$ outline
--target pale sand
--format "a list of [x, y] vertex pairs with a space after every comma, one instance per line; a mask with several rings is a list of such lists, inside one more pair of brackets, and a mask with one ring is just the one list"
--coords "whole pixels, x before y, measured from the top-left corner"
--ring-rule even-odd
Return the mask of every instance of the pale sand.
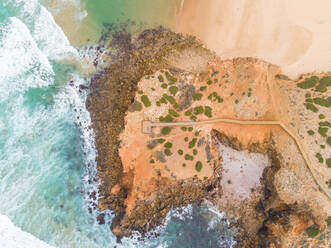
[[284, 73], [294, 78], [303, 73], [331, 71], [331, 1], [327, 0], [243, 0], [179, 0], [176, 21], [176, 31], [195, 35], [208, 47], [213, 50], [224, 59], [239, 57], [256, 57], [280, 66]]

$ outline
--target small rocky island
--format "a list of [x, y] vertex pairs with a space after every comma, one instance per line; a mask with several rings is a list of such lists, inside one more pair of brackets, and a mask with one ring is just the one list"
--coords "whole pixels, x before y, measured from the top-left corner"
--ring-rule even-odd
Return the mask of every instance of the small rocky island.
[[[223, 60], [201, 45], [194, 37], [177, 34], [162, 28], [144, 30], [134, 38], [124, 32], [114, 34], [109, 48], [117, 51], [112, 56], [110, 66], [92, 77], [87, 105], [91, 115], [98, 153], [97, 159], [100, 184], [98, 207], [101, 211], [109, 209], [116, 214], [110, 229], [119, 238], [131, 235], [134, 230], [143, 234], [154, 229], [163, 222], [170, 209], [193, 203], [198, 204], [208, 202], [225, 213], [232, 224], [237, 230], [237, 247], [326, 247], [331, 241], [331, 153], [330, 114], [331, 98], [330, 93], [331, 73], [302, 75], [298, 80], [292, 80], [282, 73], [279, 67], [254, 58], [237, 58], [230, 60]], [[192, 122], [211, 120], [221, 118], [238, 121], [258, 121], [262, 124], [241, 124], [218, 122], [198, 125], [153, 127], [151, 134], [142, 133], [142, 122], [146, 120], [157, 123]], [[98, 216], [101, 224], [103, 216]]]

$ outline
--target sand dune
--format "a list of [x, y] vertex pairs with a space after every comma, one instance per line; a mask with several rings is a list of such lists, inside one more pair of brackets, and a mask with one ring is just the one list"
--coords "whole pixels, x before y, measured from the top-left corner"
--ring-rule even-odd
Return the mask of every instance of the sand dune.
[[331, 16], [329, 12], [331, 8], [331, 0], [317, 0], [313, 1], [307, 0], [234, 0], [180, 0], [178, 4], [178, 10], [176, 18], [176, 31], [195, 35], [200, 39], [211, 49], [215, 51], [224, 59], [236, 57], [256, 57], [281, 66], [284, 72], [294, 78], [301, 74], [315, 71], [320, 72], [331, 70]]

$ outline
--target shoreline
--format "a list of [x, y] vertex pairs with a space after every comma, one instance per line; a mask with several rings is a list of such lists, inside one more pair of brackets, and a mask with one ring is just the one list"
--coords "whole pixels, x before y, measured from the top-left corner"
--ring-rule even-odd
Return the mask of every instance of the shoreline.
[[[283, 0], [266, 2], [262, 0], [247, 1], [215, 0], [208, 1], [200, 0], [184, 0], [182, 8], [177, 11], [175, 32], [194, 35], [199, 39], [210, 49], [214, 51], [223, 59], [231, 59], [237, 57], [254, 57], [279, 65], [284, 73], [294, 79], [298, 78], [301, 74], [330, 71], [331, 65], [331, 45], [329, 41], [331, 37], [329, 30], [331, 23], [331, 17], [326, 10], [331, 8], [331, 1], [319, 0], [319, 3], [299, 0], [288, 2]], [[178, 7], [182, 3], [178, 0]]]

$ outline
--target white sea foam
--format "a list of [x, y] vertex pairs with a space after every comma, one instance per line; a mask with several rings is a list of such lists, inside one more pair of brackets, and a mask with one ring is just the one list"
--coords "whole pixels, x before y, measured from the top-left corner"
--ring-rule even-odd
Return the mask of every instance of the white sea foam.
[[52, 248], [51, 246], [44, 242], [38, 239], [32, 235], [28, 233], [23, 231], [12, 223], [8, 217], [0, 214], [0, 247], [7, 248], [32, 248], [30, 247], [37, 248]]

